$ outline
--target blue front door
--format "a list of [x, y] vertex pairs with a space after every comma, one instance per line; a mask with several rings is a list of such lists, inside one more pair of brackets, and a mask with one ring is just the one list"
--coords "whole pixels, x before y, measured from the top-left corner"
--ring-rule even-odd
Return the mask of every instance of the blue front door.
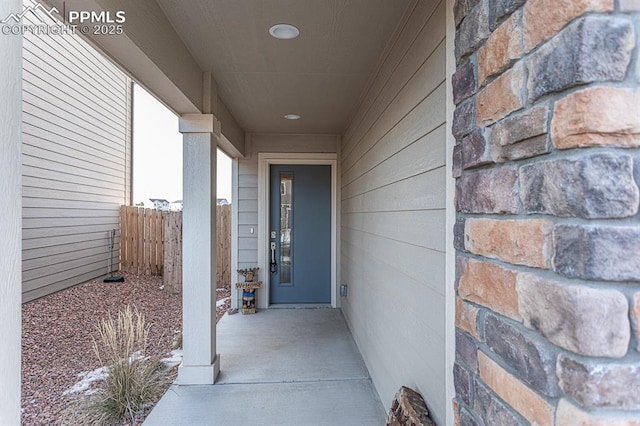
[[270, 226], [269, 230], [270, 276], [270, 303], [330, 303], [331, 299], [331, 165], [272, 165], [270, 172]]

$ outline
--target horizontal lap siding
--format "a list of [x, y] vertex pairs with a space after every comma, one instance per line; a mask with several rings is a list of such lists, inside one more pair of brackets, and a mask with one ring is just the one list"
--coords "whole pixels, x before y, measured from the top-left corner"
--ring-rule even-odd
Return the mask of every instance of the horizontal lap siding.
[[[78, 37], [69, 35], [41, 36], [25, 34], [23, 51], [23, 300], [28, 301], [106, 274], [109, 254], [108, 240], [109, 230], [119, 228], [119, 206], [130, 202], [131, 144], [131, 82], [124, 74]], [[37, 17], [27, 15], [24, 19], [30, 24], [40, 23]], [[114, 263], [118, 261], [119, 241], [116, 241]], [[28, 0], [25, 5], [36, 5]]]
[[443, 423], [446, 409], [445, 392], [445, 53], [445, 2], [418, 2], [388, 53], [342, 140], [341, 171], [341, 250], [342, 281], [349, 284], [348, 298], [343, 299], [343, 310], [384, 405], [389, 403], [400, 386], [405, 385], [415, 388], [423, 395], [435, 420]]
[[258, 261], [257, 248], [258, 235], [257, 232], [258, 216], [257, 199], [258, 177], [257, 159], [248, 158], [239, 160], [238, 169], [238, 198], [237, 202], [238, 208], [238, 268], [241, 269], [255, 267]]

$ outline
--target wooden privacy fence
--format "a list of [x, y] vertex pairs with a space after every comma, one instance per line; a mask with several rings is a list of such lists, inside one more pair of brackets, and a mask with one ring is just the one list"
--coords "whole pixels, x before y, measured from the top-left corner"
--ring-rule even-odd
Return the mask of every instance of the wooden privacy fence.
[[165, 290], [174, 293], [179, 293], [182, 288], [182, 212], [164, 212], [163, 219], [163, 230], [164, 234], [163, 243], [163, 282]]
[[[139, 274], [154, 275], [163, 275], [165, 288], [170, 291], [177, 292], [181, 291], [182, 285], [182, 212], [170, 212], [130, 206], [121, 206], [120, 219], [120, 231], [121, 241], [120, 264], [122, 270]], [[218, 287], [228, 286], [230, 282], [230, 237], [231, 233], [230, 218], [231, 206], [217, 206], [217, 233], [216, 237], [217, 251], [216, 279]]]
[[158, 210], [128, 206], [121, 206], [120, 217], [121, 257], [121, 267], [124, 271], [149, 275], [163, 275], [163, 242], [164, 238], [163, 225], [163, 212]]

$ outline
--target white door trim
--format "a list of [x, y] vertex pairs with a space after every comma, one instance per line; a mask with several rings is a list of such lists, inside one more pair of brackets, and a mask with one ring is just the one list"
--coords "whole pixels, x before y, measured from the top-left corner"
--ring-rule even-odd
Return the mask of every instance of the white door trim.
[[259, 308], [267, 308], [269, 304], [269, 284], [270, 280], [269, 265], [269, 250], [267, 250], [269, 227], [269, 191], [270, 165], [275, 164], [308, 165], [331, 165], [331, 304], [333, 308], [338, 308], [337, 267], [337, 177], [337, 154], [333, 153], [258, 153], [258, 266], [261, 272], [263, 287], [258, 293], [257, 304]]

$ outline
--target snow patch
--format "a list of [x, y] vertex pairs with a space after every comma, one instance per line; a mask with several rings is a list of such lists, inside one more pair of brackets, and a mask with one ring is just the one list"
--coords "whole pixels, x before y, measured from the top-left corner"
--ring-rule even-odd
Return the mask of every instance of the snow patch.
[[171, 357], [164, 358], [161, 360], [168, 368], [172, 368], [182, 363], [183, 355], [183, 351], [180, 349], [176, 350], [172, 350], [170, 353]]
[[216, 308], [222, 306], [226, 301], [231, 299], [231, 297], [226, 297], [222, 299], [216, 301]]
[[[82, 372], [76, 375], [82, 379], [75, 384], [71, 388], [64, 391], [63, 395], [73, 394], [82, 392], [86, 395], [90, 395], [96, 393], [97, 389], [91, 389], [92, 384], [100, 381], [104, 381], [109, 375], [108, 368], [103, 366], [92, 371], [86, 372]], [[136, 351], [129, 358], [130, 362], [144, 358], [143, 357], [141, 351]]]
[[82, 379], [75, 384], [71, 388], [64, 391], [63, 394], [64, 395], [79, 393], [84, 393], [88, 395], [95, 392], [90, 389], [90, 388], [93, 383], [105, 380], [108, 375], [108, 367], [100, 367], [100, 368], [87, 372], [82, 372], [76, 375]]

